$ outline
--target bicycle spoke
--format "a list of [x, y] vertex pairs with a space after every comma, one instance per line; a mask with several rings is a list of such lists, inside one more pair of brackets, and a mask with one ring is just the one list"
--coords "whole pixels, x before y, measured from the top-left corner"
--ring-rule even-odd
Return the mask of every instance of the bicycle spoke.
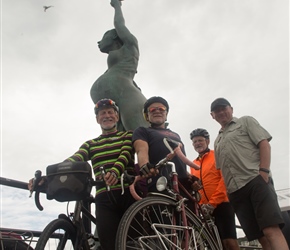
[[204, 227], [200, 220], [196, 216], [186, 209], [186, 220], [187, 224], [183, 222], [182, 216], [181, 212], [176, 209], [176, 202], [170, 199], [163, 197], [148, 197], [136, 203], [130, 208], [126, 212], [120, 224], [117, 238], [117, 242], [119, 249], [135, 249], [154, 250], [165, 249], [184, 250], [187, 244], [189, 250], [216, 250], [218, 249], [212, 239], [208, 232]]

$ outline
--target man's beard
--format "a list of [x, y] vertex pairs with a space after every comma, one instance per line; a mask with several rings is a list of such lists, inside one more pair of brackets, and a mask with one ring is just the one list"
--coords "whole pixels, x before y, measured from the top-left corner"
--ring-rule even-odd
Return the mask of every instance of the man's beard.
[[116, 124], [110, 128], [103, 128], [103, 127], [101, 128], [105, 131], [109, 131], [112, 130], [116, 128], [117, 124]]

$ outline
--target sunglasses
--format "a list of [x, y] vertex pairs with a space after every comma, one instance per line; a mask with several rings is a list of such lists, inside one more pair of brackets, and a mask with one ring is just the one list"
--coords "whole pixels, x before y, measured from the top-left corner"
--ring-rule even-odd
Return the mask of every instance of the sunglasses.
[[115, 102], [110, 99], [103, 99], [99, 101], [98, 101], [95, 106], [95, 108], [99, 108], [103, 106], [114, 106], [115, 104]]
[[151, 113], [158, 111], [162, 113], [166, 111], [166, 108], [164, 107], [151, 107], [153, 108], [149, 108], [148, 111]]

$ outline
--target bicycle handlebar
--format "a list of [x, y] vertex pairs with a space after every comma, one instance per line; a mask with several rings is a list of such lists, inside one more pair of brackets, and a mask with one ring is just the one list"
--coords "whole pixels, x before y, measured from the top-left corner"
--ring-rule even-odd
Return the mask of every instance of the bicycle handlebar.
[[41, 211], [43, 211], [43, 207], [40, 203], [39, 194], [40, 192], [39, 191], [35, 191], [35, 203], [37, 208]]
[[192, 161], [187, 158], [183, 153], [181, 149], [181, 143], [170, 138], [164, 138], [163, 141], [166, 147], [169, 149], [170, 153], [175, 154], [178, 156], [178, 157], [182, 162], [190, 167], [195, 169], [198, 170], [200, 169], [200, 167]]
[[[46, 193], [47, 188], [46, 177], [41, 175], [42, 174], [40, 170], [37, 170], [35, 173], [35, 178], [33, 178], [33, 182], [29, 197], [31, 197], [33, 192], [35, 192], [34, 198], [36, 206], [41, 212], [44, 209], [40, 202], [40, 195], [39, 195], [42, 191], [42, 193]], [[97, 186], [104, 183], [103, 177], [102, 179], [97, 180], [89, 179], [88, 181], [90, 186]], [[43, 181], [43, 184], [39, 185], [40, 181]], [[107, 190], [110, 191], [110, 187], [107, 186]]]
[[[168, 149], [170, 153], [166, 157], [162, 159], [155, 165], [156, 169], [165, 164], [168, 163], [172, 156], [172, 155], [176, 155], [182, 162], [191, 167], [195, 169], [200, 169], [200, 167], [188, 159], [183, 153], [181, 149], [181, 143], [170, 138], [167, 137], [162, 140]], [[40, 204], [39, 193], [42, 192], [46, 193], [46, 189], [47, 187], [46, 183], [39, 185], [40, 180], [45, 180], [45, 176], [41, 176], [42, 172], [38, 169], [35, 173], [35, 178], [33, 179], [33, 183], [32, 188], [30, 192], [30, 198], [34, 190], [35, 192], [35, 203], [38, 209], [41, 211], [43, 210], [43, 206]], [[139, 181], [145, 177], [138, 176], [131, 176], [125, 172], [121, 179], [121, 183], [124, 178], [131, 183], [130, 187], [130, 191], [133, 197], [138, 200], [142, 198], [136, 193], [135, 187], [135, 183]], [[100, 168], [101, 172], [102, 179], [98, 180], [90, 180], [90, 185], [95, 186], [104, 182], [104, 177], [106, 173], [102, 165]], [[106, 185], [107, 191], [110, 191], [110, 186]]]
[[[176, 155], [181, 161], [192, 168], [196, 169], [196, 170], [200, 169], [200, 167], [188, 159], [183, 153], [181, 149], [181, 143], [170, 138], [166, 137], [162, 140], [170, 152], [166, 157], [162, 159], [155, 165], [156, 169], [165, 164], [168, 163], [172, 155]], [[137, 193], [135, 189], [135, 183], [145, 178], [139, 175], [135, 177], [133, 182], [129, 187], [132, 196], [137, 200], [143, 199], [137, 194]], [[131, 178], [132, 180], [132, 176], [127, 175], [129, 174], [124, 174], [126, 179]]]

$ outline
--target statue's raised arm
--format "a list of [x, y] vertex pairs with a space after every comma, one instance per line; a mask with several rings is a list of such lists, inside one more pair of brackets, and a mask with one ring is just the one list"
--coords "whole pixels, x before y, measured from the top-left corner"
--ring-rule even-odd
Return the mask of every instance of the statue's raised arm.
[[129, 30], [126, 26], [121, 6], [121, 2], [118, 0], [111, 0], [111, 6], [115, 9], [114, 18], [114, 25], [115, 29], [110, 30], [105, 33], [102, 39], [98, 44], [100, 51], [109, 55], [107, 61], [108, 67], [107, 71], [96, 80], [91, 89], [91, 97], [94, 103], [103, 98], [109, 98], [114, 100], [120, 108], [120, 122], [119, 127], [128, 130], [133, 130], [140, 126], [147, 126], [148, 124], [144, 119], [142, 113], [143, 104], [145, 103], [146, 99], [133, 80], [137, 70], [139, 55], [138, 41], [134, 35]]
[[126, 46], [132, 46], [136, 48], [138, 53], [138, 42], [134, 35], [132, 34], [126, 26], [125, 23], [125, 19], [124, 19], [121, 7], [121, 1], [117, 0], [112, 0], [111, 2], [111, 6], [115, 9], [114, 22], [114, 26], [117, 32], [118, 36], [125, 45], [126, 43]]

